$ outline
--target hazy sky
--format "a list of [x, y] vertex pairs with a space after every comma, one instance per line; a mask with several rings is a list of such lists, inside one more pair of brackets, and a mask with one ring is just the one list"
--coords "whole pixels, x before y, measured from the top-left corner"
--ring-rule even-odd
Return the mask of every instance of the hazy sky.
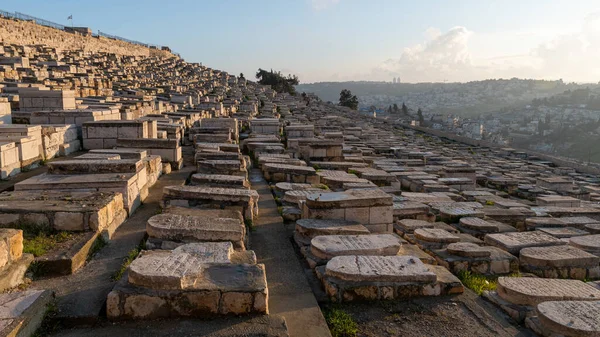
[[259, 67], [297, 74], [302, 82], [354, 80], [390, 80], [398, 75], [403, 82], [444, 81], [464, 81], [503, 77], [562, 79], [566, 81], [600, 81], [600, 0], [501, 0], [419, 0], [210, 0], [128, 0], [16, 0], [0, 2], [0, 9], [25, 13], [68, 25], [67, 17], [72, 13], [75, 26], [88, 26], [92, 29], [145, 42], [169, 46], [188, 60], [236, 74], [243, 72], [250, 79]]

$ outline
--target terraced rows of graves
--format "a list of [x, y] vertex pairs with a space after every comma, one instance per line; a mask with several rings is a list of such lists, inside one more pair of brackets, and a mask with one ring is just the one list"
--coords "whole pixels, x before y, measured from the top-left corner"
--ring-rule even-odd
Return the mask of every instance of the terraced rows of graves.
[[[1, 93], [0, 164], [5, 192], [0, 193], [0, 294], [2, 335], [28, 336], [43, 323], [49, 302], [58, 302], [58, 321], [61, 311], [80, 305], [96, 308], [87, 298], [64, 289], [78, 289], [102, 262], [102, 255], [119, 259], [116, 277], [92, 294], [101, 301], [94, 315], [114, 322], [180, 318], [217, 319], [222, 316], [266, 317], [275, 298], [269, 297], [270, 271], [254, 250], [252, 237], [259, 219], [259, 195], [248, 172], [258, 170], [269, 184], [278, 208], [280, 225], [294, 224], [285, 245], [292, 245], [329, 303], [400, 301], [414, 298], [460, 296], [475, 279], [497, 284], [481, 294], [515, 322], [542, 336], [594, 336], [600, 334], [600, 193], [600, 178], [511, 150], [473, 147], [422, 134], [319, 101], [312, 95], [292, 96], [232, 75], [175, 57], [149, 57], [60, 50], [41, 46], [0, 45]], [[122, 255], [109, 255], [126, 240], [127, 233], [139, 233], [143, 243], [121, 264]], [[268, 336], [303, 335], [292, 328], [290, 313], [282, 320], [270, 324]], [[299, 262], [290, 260], [284, 269]]]

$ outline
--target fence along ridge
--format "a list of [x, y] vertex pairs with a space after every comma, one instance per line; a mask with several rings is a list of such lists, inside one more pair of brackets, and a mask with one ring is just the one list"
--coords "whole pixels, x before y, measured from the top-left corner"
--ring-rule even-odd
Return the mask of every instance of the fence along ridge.
[[[67, 26], [43, 19], [26, 14], [18, 12], [11, 13], [11, 12], [0, 10], [0, 17], [2, 17], [25, 21], [32, 21], [36, 24], [64, 31], [68, 28]], [[98, 34], [92, 34], [93, 37], [97, 37], [101, 36], [107, 38], [118, 40], [132, 44], [143, 46], [149, 48], [158, 49], [162, 49], [162, 46], [140, 42], [109, 34], [98, 31]], [[173, 52], [171, 53], [175, 55], [180, 56], [178, 53]]]

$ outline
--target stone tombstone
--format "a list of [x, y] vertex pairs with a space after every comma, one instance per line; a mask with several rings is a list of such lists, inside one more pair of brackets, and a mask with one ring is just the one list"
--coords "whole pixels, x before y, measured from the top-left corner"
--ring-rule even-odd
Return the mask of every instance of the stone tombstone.
[[553, 279], [522, 277], [499, 277], [498, 282], [497, 291], [499, 296], [503, 299], [513, 304], [529, 306], [534, 306], [545, 301], [584, 300], [590, 301], [595, 300], [600, 300], [600, 290], [593, 286], [579, 280], [561, 279]]
[[318, 236], [312, 239], [311, 244], [311, 251], [316, 257], [324, 259], [330, 259], [335, 256], [352, 255], [371, 255], [390, 256], [397, 255], [403, 240], [394, 234], [375, 234], [371, 235], [340, 235]]
[[466, 257], [490, 257], [491, 253], [490, 250], [473, 243], [467, 242], [456, 242], [448, 245], [447, 248], [448, 253], [459, 256]]
[[567, 267], [597, 266], [600, 262], [600, 257], [594, 255], [572, 246], [566, 245], [560, 246], [538, 247], [523, 248], [520, 253], [520, 260], [521, 264], [537, 267], [552, 267], [556, 268]]
[[596, 234], [594, 235], [590, 235], [571, 237], [569, 243], [574, 246], [581, 249], [593, 254], [600, 256], [600, 234]]
[[332, 277], [347, 281], [388, 282], [409, 282], [426, 283], [435, 282], [437, 278], [436, 274], [430, 271], [428, 267], [417, 258], [412, 256], [338, 256], [330, 260], [326, 266], [326, 275]]
[[600, 336], [600, 301], [549, 301], [538, 304], [536, 309], [539, 321], [545, 330], [556, 335], [569, 336]]
[[487, 234], [484, 239], [485, 243], [502, 249], [516, 256], [518, 256], [521, 249], [529, 247], [540, 247], [562, 245], [566, 244], [566, 242], [545, 233], [538, 231], [532, 231], [530, 232], [513, 232], [507, 233]]

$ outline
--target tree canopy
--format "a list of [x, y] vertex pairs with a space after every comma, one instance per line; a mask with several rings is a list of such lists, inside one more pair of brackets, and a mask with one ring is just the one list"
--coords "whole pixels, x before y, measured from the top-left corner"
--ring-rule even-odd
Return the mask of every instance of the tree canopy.
[[339, 105], [342, 106], [348, 107], [354, 110], [358, 110], [358, 99], [356, 95], [352, 95], [351, 91], [346, 89], [344, 89], [340, 92]]
[[407, 115], [409, 115], [408, 107], [406, 106], [404, 102], [402, 104], [402, 109], [401, 107], [402, 114]]
[[281, 72], [272, 70], [268, 71], [259, 68], [256, 74], [256, 78], [258, 79], [258, 83], [262, 85], [270, 85], [272, 89], [280, 93], [286, 92], [292, 95], [296, 95], [296, 91], [294, 86], [299, 84], [299, 80], [297, 76], [289, 74], [286, 76], [282, 75]]

